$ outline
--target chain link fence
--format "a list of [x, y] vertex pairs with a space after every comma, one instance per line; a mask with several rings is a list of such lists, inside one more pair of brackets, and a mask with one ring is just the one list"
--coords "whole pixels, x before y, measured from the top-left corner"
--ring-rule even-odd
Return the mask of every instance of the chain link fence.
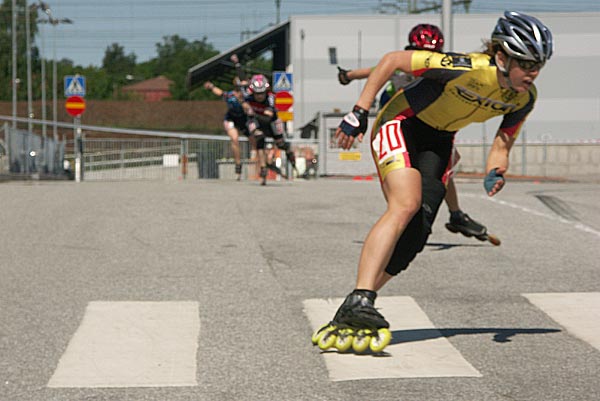
[[15, 129], [5, 123], [2, 127], [3, 135], [2, 147], [0, 145], [0, 156], [2, 159], [0, 165], [0, 171], [16, 175], [41, 174], [60, 176], [64, 175], [65, 171], [63, 162], [65, 154], [65, 141], [57, 141], [51, 138], [40, 136], [22, 129]]

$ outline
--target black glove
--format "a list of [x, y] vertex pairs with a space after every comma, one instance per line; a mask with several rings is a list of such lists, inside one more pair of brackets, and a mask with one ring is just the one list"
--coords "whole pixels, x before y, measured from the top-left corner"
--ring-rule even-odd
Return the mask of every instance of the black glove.
[[351, 81], [347, 74], [352, 70], [345, 70], [338, 66], [338, 79], [340, 84], [344, 85], [348, 85]]
[[355, 137], [362, 133], [364, 134], [366, 132], [368, 125], [368, 118], [369, 112], [366, 110], [356, 105], [355, 105], [352, 111], [345, 115], [339, 127], [346, 135], [350, 136]]

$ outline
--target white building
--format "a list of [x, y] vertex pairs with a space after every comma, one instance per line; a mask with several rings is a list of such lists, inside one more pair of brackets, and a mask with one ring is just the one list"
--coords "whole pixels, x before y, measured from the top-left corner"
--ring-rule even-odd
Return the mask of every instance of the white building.
[[[441, 26], [440, 15], [421, 15], [309, 16], [295, 16], [291, 18], [289, 35], [290, 59], [288, 71], [293, 72], [294, 82], [294, 122], [296, 127], [302, 126], [318, 112], [349, 111], [358, 98], [364, 82], [356, 81], [347, 86], [340, 85], [337, 80], [337, 65], [350, 69], [375, 66], [383, 54], [392, 50], [403, 49], [407, 42], [408, 33], [415, 24], [427, 22]], [[600, 30], [600, 13], [541, 13], [535, 15], [549, 27], [554, 35], [555, 49], [553, 57], [543, 70], [536, 82], [539, 96], [536, 107], [529, 117], [525, 128], [528, 141], [547, 140], [551, 141], [600, 139]], [[453, 18], [453, 48], [446, 46], [445, 51], [469, 52], [481, 50], [483, 41], [488, 38], [500, 15], [490, 14], [455, 14]], [[480, 124], [474, 124], [466, 128], [458, 134], [457, 141], [481, 141], [484, 134], [490, 142], [499, 124], [499, 118]]]

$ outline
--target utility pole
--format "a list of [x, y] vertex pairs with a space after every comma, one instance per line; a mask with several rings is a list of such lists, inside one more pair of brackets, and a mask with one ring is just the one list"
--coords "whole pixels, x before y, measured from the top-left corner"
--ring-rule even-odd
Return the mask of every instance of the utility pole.
[[[443, 2], [447, 0], [438, 0], [425, 2], [427, 5], [423, 7], [418, 7], [418, 0], [398, 0], [394, 1], [380, 1], [380, 2], [376, 9], [380, 14], [401, 14], [399, 13], [418, 14], [440, 10], [444, 7]], [[466, 12], [468, 13], [470, 5], [473, 0], [451, 0], [451, 6], [463, 5]]]
[[452, 0], [442, 0], [442, 31], [444, 34], [445, 39], [446, 51], [453, 51], [453, 38], [452, 15]]
[[17, 9], [16, 0], [12, 0], [12, 118], [13, 116], [12, 124], [12, 128], [16, 130], [17, 126], [16, 118], [17, 116]]
[[276, 24], [279, 24], [280, 20], [280, 12], [281, 0], [275, 0], [276, 8]]
[[[47, 117], [46, 102], [46, 71], [45, 48], [45, 32], [40, 31], [41, 47], [40, 57], [41, 65], [41, 92], [42, 124], [42, 135], [44, 143], [46, 145], [47, 133], [47, 126], [46, 121]], [[47, 4], [41, 1], [40, 0], [39, 7], [45, 13], [48, 8], [49, 8]]]
[[43, 11], [47, 14], [48, 18], [40, 20], [37, 22], [50, 24], [53, 28], [53, 80], [52, 84], [53, 96], [53, 139], [58, 143], [57, 122], [57, 71], [56, 48], [56, 26], [60, 24], [71, 24], [74, 22], [67, 18], [59, 19], [55, 18], [52, 14], [51, 8], [44, 3], [40, 1], [41, 6]]
[[28, 128], [28, 132], [31, 133], [32, 131], [32, 120], [34, 116], [32, 104], [32, 82], [31, 59], [31, 43], [30, 38], [31, 34], [30, 23], [30, 13], [32, 9], [34, 9], [35, 5], [30, 9], [28, 6], [26, 0], [25, 11], [26, 33], [26, 49], [27, 71], [27, 110]]

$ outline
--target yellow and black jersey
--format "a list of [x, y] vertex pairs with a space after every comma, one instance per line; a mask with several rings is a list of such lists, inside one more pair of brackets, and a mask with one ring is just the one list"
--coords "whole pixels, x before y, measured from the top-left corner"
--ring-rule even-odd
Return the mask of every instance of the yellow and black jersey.
[[400, 115], [408, 117], [415, 116], [436, 130], [442, 131], [455, 132], [473, 122], [483, 122], [491, 118], [504, 115], [500, 129], [510, 136], [516, 136], [526, 117], [532, 111], [537, 95], [536, 89], [533, 84], [527, 92], [521, 93], [500, 87], [497, 78], [497, 68], [492, 58], [488, 55], [480, 53], [461, 54], [455, 53], [441, 53], [426, 51], [414, 51], [411, 62], [412, 74], [423, 79], [418, 79], [397, 93], [378, 114], [375, 129]]

